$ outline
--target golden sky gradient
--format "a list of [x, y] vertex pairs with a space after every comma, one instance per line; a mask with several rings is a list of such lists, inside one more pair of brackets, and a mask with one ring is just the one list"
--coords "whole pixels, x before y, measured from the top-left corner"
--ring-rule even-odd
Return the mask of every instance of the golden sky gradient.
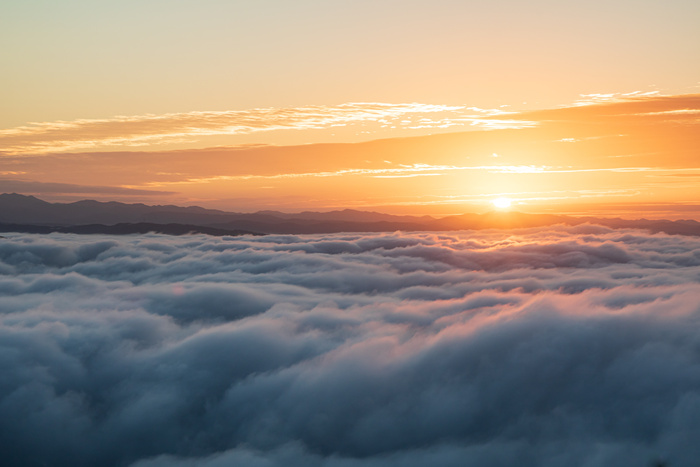
[[0, 77], [0, 192], [19, 192], [54, 201], [92, 199], [205, 206], [238, 211], [354, 208], [417, 214], [447, 214], [494, 209], [493, 200], [504, 198], [520, 211], [645, 217], [700, 217], [700, 37], [700, 7], [696, 2], [676, 1], [565, 2], [543, 1], [299, 1], [263, 0], [254, 2], [190, 1], [59, 2], [10, 0], [0, 5], [0, 55], [6, 67]]

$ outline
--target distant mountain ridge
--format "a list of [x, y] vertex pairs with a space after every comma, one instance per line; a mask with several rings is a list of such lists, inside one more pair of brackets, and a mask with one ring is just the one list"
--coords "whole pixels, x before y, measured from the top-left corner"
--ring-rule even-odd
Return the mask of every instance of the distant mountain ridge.
[[635, 220], [561, 216], [546, 214], [529, 214], [517, 212], [494, 212], [443, 217], [395, 215], [349, 209], [327, 212], [284, 213], [276, 211], [262, 211], [254, 213], [237, 213], [199, 207], [183, 207], [171, 205], [155, 206], [86, 200], [70, 203], [50, 203], [34, 197], [13, 193], [0, 195], [0, 222], [2, 231], [41, 232], [45, 231], [83, 233], [142, 233], [149, 231], [177, 234], [193, 232], [215, 235], [239, 235], [243, 233], [300, 234], [351, 232], [422, 231], [441, 231], [497, 228], [501, 229], [537, 227], [556, 224], [575, 225], [590, 223], [615, 228], [638, 228], [671, 234], [700, 235], [700, 223], [693, 220]]
[[31, 196], [13, 193], [0, 194], [0, 222], [5, 223], [48, 225], [73, 225], [85, 223], [101, 223], [105, 224], [142, 222], [165, 223], [186, 223], [202, 225], [239, 220], [244, 221], [267, 221], [292, 220], [358, 222], [402, 221], [409, 222], [413, 220], [436, 220], [429, 216], [401, 216], [348, 209], [323, 213], [307, 211], [296, 214], [285, 213], [276, 211], [261, 211], [254, 213], [236, 213], [194, 206], [186, 207], [171, 205], [157, 205], [151, 206], [139, 203], [133, 204], [84, 200], [71, 203], [50, 203]]
[[242, 230], [230, 230], [204, 226], [199, 226], [184, 224], [126, 223], [121, 223], [113, 225], [93, 224], [69, 226], [54, 226], [23, 224], [10, 224], [0, 223], [0, 232], [33, 233], [43, 234], [54, 233], [94, 234], [120, 235], [153, 233], [171, 235], [202, 234], [217, 236], [264, 235], [260, 233]]

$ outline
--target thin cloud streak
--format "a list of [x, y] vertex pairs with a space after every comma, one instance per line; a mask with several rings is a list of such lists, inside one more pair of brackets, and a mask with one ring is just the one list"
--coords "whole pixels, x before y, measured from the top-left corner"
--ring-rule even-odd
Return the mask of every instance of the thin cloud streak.
[[[242, 175], [227, 175], [148, 183], [140, 186], [148, 187], [175, 185], [185, 185], [227, 181], [267, 180], [308, 178], [322, 178], [348, 176], [370, 176], [374, 178], [406, 178], [430, 175], [437, 176], [456, 171], [484, 171], [495, 174], [542, 174], [603, 172], [624, 173], [633, 173], [644, 172], [653, 173], [676, 172], [678, 168], [670, 169], [655, 167], [628, 167], [584, 169], [564, 169], [545, 166], [524, 165], [516, 166], [499, 165], [489, 166], [460, 166], [420, 164], [404, 165], [400, 167], [381, 169], [364, 169], [356, 168], [333, 171], [294, 173], [263, 175], [246, 174]], [[688, 172], [700, 171], [698, 168], [686, 168]], [[439, 172], [426, 174], [420, 172]]]
[[118, 186], [106, 186], [84, 185], [61, 183], [41, 182], [26, 180], [4, 178], [0, 177], [0, 182], [3, 192], [40, 193], [65, 194], [110, 194], [124, 196], [141, 196], [146, 195], [163, 196], [172, 195], [176, 192], [168, 191], [160, 191]]

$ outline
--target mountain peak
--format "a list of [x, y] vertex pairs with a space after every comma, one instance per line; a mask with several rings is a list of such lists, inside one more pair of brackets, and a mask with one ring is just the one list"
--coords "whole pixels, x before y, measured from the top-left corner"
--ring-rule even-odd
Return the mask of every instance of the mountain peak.
[[30, 195], [24, 195], [16, 193], [2, 193], [0, 196], [0, 202], [5, 203], [11, 203], [15, 206], [20, 205], [47, 205], [52, 204], [47, 202]]
[[0, 194], [0, 199], [11, 199], [15, 200], [26, 199], [32, 199], [37, 200], [39, 199], [35, 197], [30, 195], [24, 195], [16, 193], [12, 192], [14, 193], [4, 193]]

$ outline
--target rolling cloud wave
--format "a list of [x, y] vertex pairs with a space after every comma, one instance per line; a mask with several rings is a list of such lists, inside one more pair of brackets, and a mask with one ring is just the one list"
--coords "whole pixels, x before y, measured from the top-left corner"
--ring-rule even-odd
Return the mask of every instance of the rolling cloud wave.
[[586, 226], [505, 232], [241, 237], [95, 237], [10, 235], [0, 241], [0, 442], [7, 465], [260, 466], [361, 466], [476, 465], [569, 466], [648, 465], [653, 459], [665, 459], [673, 466], [692, 466], [700, 454], [696, 441], [700, 426], [700, 239]]

